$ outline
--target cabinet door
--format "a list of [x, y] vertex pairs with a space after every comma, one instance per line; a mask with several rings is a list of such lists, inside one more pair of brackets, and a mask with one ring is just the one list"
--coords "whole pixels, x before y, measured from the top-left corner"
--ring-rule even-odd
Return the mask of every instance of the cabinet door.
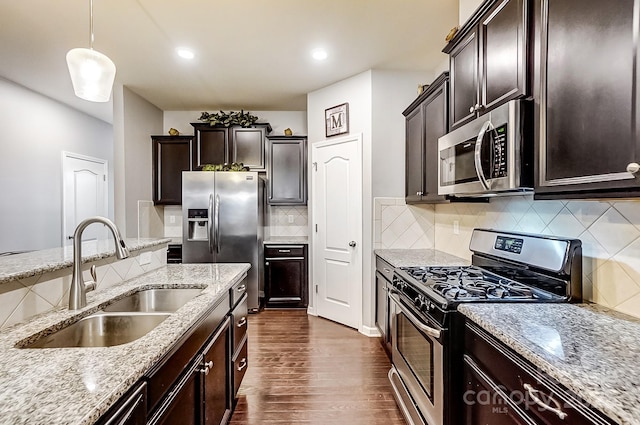
[[306, 205], [307, 201], [306, 138], [274, 138], [268, 138], [268, 155], [267, 177], [268, 183], [268, 203], [271, 205]]
[[172, 205], [178, 205], [182, 203], [182, 171], [191, 171], [192, 136], [152, 136], [153, 150], [153, 164], [152, 168], [153, 176], [153, 200], [155, 204]]
[[405, 185], [406, 203], [422, 201], [422, 196], [424, 192], [424, 183], [423, 166], [424, 154], [423, 150], [424, 142], [424, 109], [422, 104], [406, 116], [406, 134]]
[[536, 196], [553, 193], [572, 197], [571, 192], [592, 192], [592, 196], [621, 196], [600, 191], [638, 192], [640, 182], [634, 174], [626, 171], [628, 164], [640, 161], [640, 139], [637, 126], [639, 122], [638, 94], [636, 69], [638, 53], [635, 45], [638, 33], [633, 23], [639, 13], [633, 0], [619, 0], [614, 7], [609, 3], [596, 0], [541, 0], [535, 15], [544, 17], [536, 28], [537, 39], [541, 42], [540, 55], [536, 64], [536, 89], [539, 93], [538, 136], [539, 159], [536, 182]]
[[229, 129], [220, 127], [211, 127], [206, 124], [193, 124], [195, 133], [195, 148], [193, 154], [193, 168], [198, 169], [205, 164], [222, 164], [230, 162], [229, 145]]
[[233, 375], [233, 387], [232, 397], [235, 403], [240, 386], [245, 375], [248, 367], [248, 339], [249, 338], [245, 337], [241, 344], [241, 346], [236, 353], [232, 361]]
[[478, 67], [478, 45], [477, 28], [471, 31], [450, 53], [450, 83], [451, 87], [450, 102], [450, 113], [451, 129], [454, 129], [476, 117], [475, 106], [479, 104]]
[[482, 82], [481, 87], [481, 105], [484, 110], [488, 110], [527, 93], [527, 59], [528, 25], [527, 0], [502, 0], [497, 3], [487, 14], [480, 24], [480, 53]]
[[253, 171], [266, 171], [265, 152], [265, 143], [266, 129], [263, 127], [252, 127], [248, 128], [238, 127], [230, 127], [230, 137], [231, 145], [230, 152], [231, 162], [238, 163], [242, 163]]
[[439, 158], [438, 139], [448, 132], [448, 82], [445, 78], [427, 99], [424, 105], [424, 122], [425, 128], [424, 151], [423, 163], [424, 171], [424, 188], [423, 201], [442, 202], [446, 200], [445, 196], [438, 195], [438, 164]]
[[200, 382], [198, 378], [201, 362], [194, 363], [175, 386], [173, 387], [169, 396], [160, 406], [154, 415], [149, 421], [149, 425], [171, 425], [175, 424], [188, 425], [199, 425], [201, 421]]
[[204, 425], [218, 425], [226, 422], [231, 412], [230, 400], [228, 392], [229, 390], [228, 386], [230, 381], [228, 364], [229, 354], [229, 322], [228, 319], [216, 333], [210, 344], [204, 349], [204, 364], [201, 370], [203, 380], [203, 385]]
[[266, 262], [266, 276], [265, 294], [267, 307], [298, 307], [302, 308], [307, 306], [306, 294], [307, 290], [306, 267], [306, 258], [300, 257], [294, 257], [290, 258], [268, 258]]

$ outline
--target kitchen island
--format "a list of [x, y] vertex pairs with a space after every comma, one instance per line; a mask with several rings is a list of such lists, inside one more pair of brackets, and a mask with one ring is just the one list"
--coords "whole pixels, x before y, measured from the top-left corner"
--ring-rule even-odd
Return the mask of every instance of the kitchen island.
[[[92, 292], [87, 295], [87, 307], [73, 312], [62, 307], [35, 317], [28, 321], [0, 331], [0, 422], [15, 424], [63, 424], [86, 425], [93, 424], [152, 367], [169, 352], [180, 338], [217, 302], [229, 294], [229, 289], [244, 278], [249, 268], [249, 264], [187, 264], [164, 266], [101, 291]], [[142, 289], [152, 288], [203, 288], [202, 293], [177, 310], [146, 335], [129, 343], [110, 347], [25, 349], [15, 347], [37, 339], [40, 335], [55, 330], [100, 310], [112, 301]]]

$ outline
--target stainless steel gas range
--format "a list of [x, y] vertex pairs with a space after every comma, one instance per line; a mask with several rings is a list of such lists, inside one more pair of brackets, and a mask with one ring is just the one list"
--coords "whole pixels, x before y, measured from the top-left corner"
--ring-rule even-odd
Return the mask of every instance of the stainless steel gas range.
[[395, 393], [397, 402], [409, 424], [454, 425], [461, 423], [458, 415], [461, 409], [455, 402], [457, 394], [461, 394], [463, 341], [462, 335], [464, 320], [456, 311], [458, 304], [470, 302], [557, 302], [580, 301], [582, 296], [582, 249], [580, 240], [522, 233], [504, 232], [488, 229], [474, 229], [471, 240], [472, 264], [468, 266], [438, 266], [404, 267], [395, 270], [392, 285], [389, 291], [393, 366], [388, 374]]

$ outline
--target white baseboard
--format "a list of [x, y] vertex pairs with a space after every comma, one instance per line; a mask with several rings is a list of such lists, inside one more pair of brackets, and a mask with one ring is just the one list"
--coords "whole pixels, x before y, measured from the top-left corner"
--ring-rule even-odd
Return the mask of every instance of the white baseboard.
[[366, 336], [371, 337], [379, 337], [382, 335], [381, 334], [376, 326], [371, 327], [363, 325], [359, 331], [361, 333]]

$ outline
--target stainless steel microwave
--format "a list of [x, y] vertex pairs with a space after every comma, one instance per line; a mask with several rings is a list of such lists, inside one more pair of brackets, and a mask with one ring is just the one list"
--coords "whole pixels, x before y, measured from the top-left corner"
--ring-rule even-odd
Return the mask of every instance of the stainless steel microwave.
[[527, 193], [533, 190], [533, 110], [531, 101], [523, 100], [512, 100], [439, 138], [438, 145], [439, 158], [438, 165], [439, 185], [438, 194], [468, 197], [479, 196], [490, 196], [521, 193]]

